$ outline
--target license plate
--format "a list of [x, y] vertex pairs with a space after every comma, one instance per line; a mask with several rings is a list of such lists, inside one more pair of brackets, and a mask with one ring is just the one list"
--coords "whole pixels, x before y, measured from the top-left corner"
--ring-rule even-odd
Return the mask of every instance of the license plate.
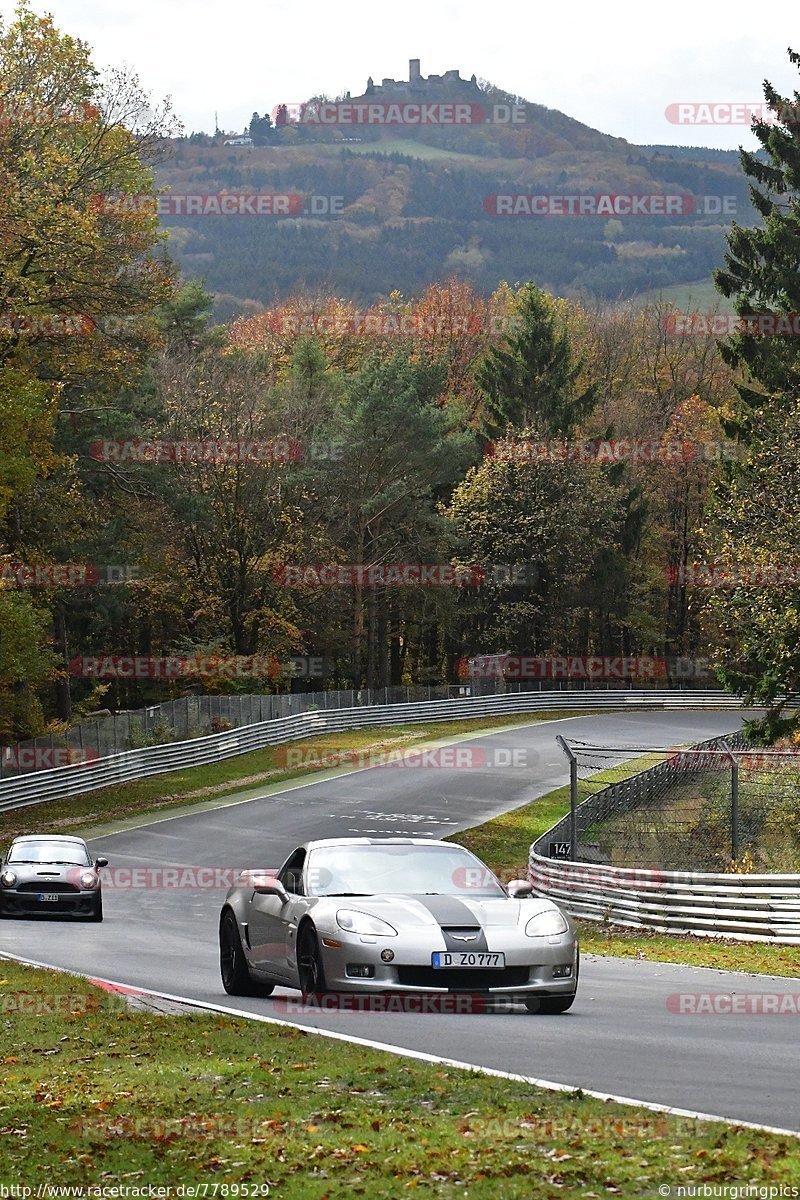
[[432, 957], [432, 967], [436, 969], [457, 968], [487, 969], [505, 967], [505, 958], [504, 953], [463, 951], [452, 952], [433, 952]]
[[41, 902], [58, 902], [60, 898], [59, 893], [40, 893], [37, 898]]

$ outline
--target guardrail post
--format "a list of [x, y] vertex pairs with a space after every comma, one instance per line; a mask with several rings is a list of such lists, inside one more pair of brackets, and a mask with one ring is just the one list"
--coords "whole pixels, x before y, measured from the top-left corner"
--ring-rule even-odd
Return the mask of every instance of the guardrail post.
[[722, 739], [719, 744], [727, 754], [731, 763], [731, 812], [730, 823], [731, 845], [731, 856], [734, 861], [738, 861], [739, 853], [739, 772], [738, 763], [734, 754], [726, 742]]
[[577, 759], [562, 736], [558, 734], [557, 741], [569, 760], [570, 776], [570, 807], [569, 824], [570, 860], [575, 862], [577, 855], [577, 822], [576, 818], [578, 783], [578, 763]]

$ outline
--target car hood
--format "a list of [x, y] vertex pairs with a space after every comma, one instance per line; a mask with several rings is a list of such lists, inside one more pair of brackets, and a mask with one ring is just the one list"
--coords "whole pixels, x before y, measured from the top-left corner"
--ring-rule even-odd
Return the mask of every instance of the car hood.
[[382, 894], [373, 896], [345, 896], [320, 898], [319, 902], [326, 911], [346, 908], [368, 913], [406, 929], [433, 927], [496, 927], [513, 928], [526, 923], [539, 913], [553, 910], [557, 907], [545, 898], [535, 897], [518, 900], [507, 897], [489, 898], [467, 898], [463, 896], [432, 895]]

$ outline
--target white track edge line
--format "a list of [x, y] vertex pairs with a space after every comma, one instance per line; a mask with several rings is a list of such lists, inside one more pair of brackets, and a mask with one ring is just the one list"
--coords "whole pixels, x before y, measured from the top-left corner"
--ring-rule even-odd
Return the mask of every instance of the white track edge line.
[[469, 1063], [403, 1047], [263, 1015], [127, 984], [24, 958], [0, 950], [0, 959], [8, 959], [27, 965], [72, 974], [120, 989], [125, 994], [142, 995], [184, 1004], [190, 1007], [263, 1023], [296, 1029], [303, 1032], [431, 1064], [445, 1066], [530, 1085], [547, 1091], [573, 1093], [579, 1091], [583, 1094], [602, 1101], [641, 1107], [670, 1116], [723, 1124], [799, 1139], [800, 1131], [786, 1129], [688, 1109], [680, 1108], [563, 1083], [535, 1078]]

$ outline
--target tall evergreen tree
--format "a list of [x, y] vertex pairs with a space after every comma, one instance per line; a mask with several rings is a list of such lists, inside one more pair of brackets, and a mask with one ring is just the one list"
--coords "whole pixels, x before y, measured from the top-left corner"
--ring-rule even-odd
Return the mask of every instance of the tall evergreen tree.
[[[743, 461], [730, 464], [715, 489], [707, 532], [708, 558], [738, 573], [732, 585], [715, 589], [705, 600], [706, 618], [712, 623], [717, 665], [722, 679], [747, 697], [774, 706], [765, 723], [765, 730], [775, 729], [782, 695], [796, 690], [800, 682], [800, 632], [795, 588], [780, 583], [776, 572], [800, 561], [800, 521], [796, 504], [798, 411], [800, 396], [800, 344], [796, 337], [747, 332], [738, 334], [720, 348], [726, 361], [743, 372], [738, 388], [743, 405], [733, 427], [748, 449]], [[796, 314], [800, 311], [800, 165], [800, 93], [791, 101], [781, 97], [766, 80], [763, 93], [776, 122], [754, 121], [753, 130], [762, 148], [757, 154], [741, 151], [741, 163], [750, 183], [751, 199], [764, 223], [748, 229], [734, 223], [728, 235], [726, 267], [714, 274], [718, 289], [733, 300], [739, 315]], [[800, 68], [800, 55], [789, 49], [789, 61]], [[751, 574], [755, 565], [764, 570], [758, 579]]]
[[[776, 122], [754, 121], [753, 131], [762, 148], [756, 153], [740, 150], [741, 165], [750, 182], [751, 202], [764, 221], [761, 226], [743, 227], [734, 222], [728, 232], [725, 268], [714, 272], [716, 286], [725, 297], [732, 298], [738, 315], [800, 314], [800, 93], [795, 91], [793, 101], [780, 96], [768, 81], [764, 81], [764, 96], [769, 109], [775, 113]], [[773, 397], [794, 398], [800, 390], [800, 338], [789, 336], [756, 336], [742, 332], [720, 347], [725, 362], [743, 369], [745, 378], [738, 388], [745, 406], [739, 429], [743, 432], [755, 413]], [[793, 65], [800, 67], [800, 55], [789, 49], [788, 56]]]
[[541, 428], [556, 435], [570, 435], [579, 420], [591, 410], [595, 401], [595, 388], [579, 389], [578, 382], [584, 363], [574, 354], [568, 331], [559, 324], [553, 300], [532, 283], [527, 283], [518, 293], [515, 326], [503, 342], [490, 350], [478, 368], [477, 381], [484, 398], [484, 432], [491, 437], [514, 427], [520, 428], [534, 423]]

